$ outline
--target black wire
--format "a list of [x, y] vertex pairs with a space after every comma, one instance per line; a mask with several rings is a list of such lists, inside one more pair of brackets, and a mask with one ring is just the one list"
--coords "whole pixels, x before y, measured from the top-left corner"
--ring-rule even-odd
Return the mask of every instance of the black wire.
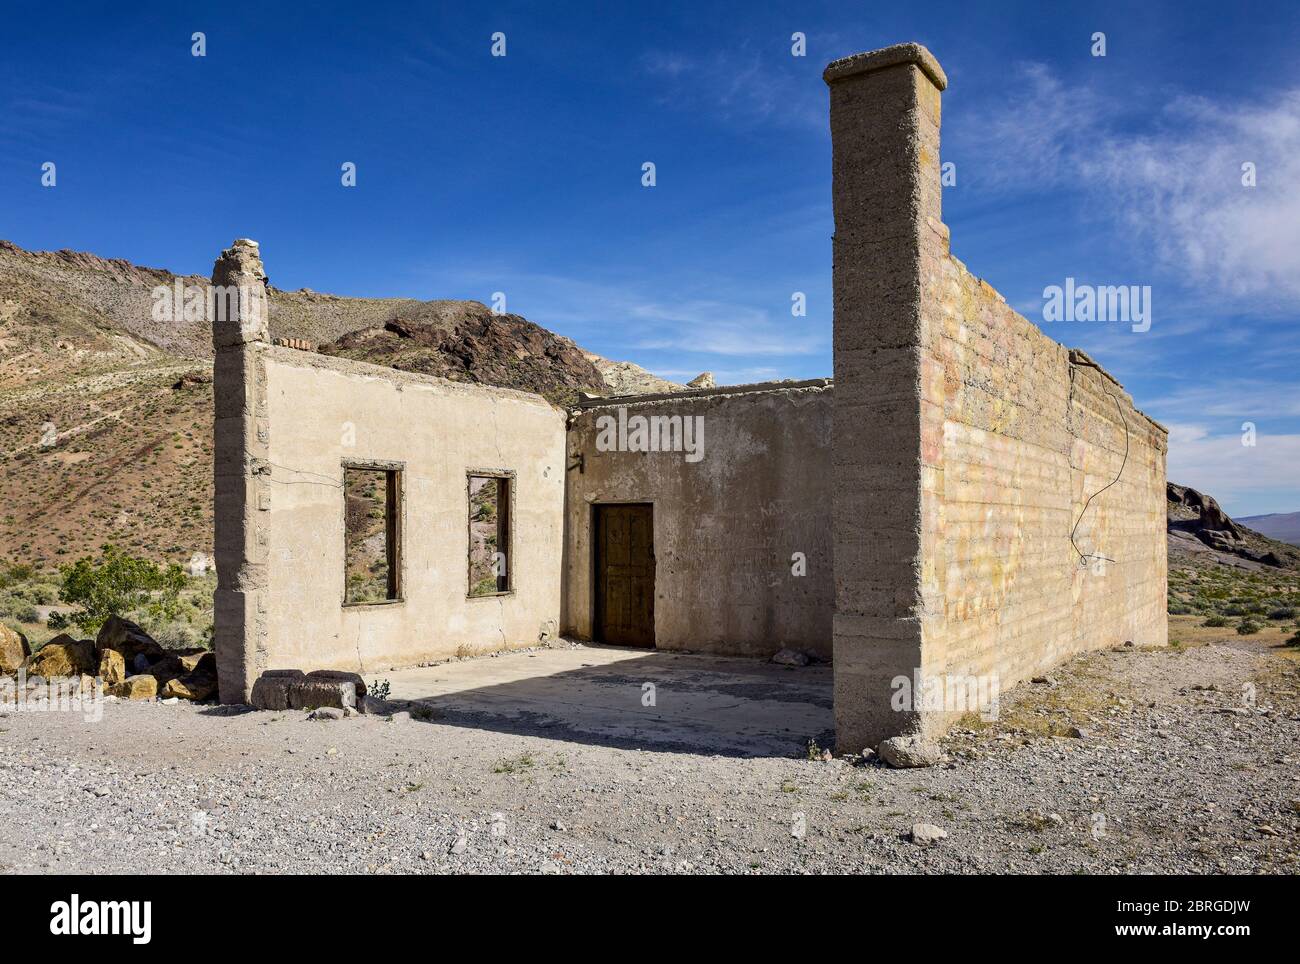
[[[1102, 389], [1115, 402], [1125, 433], [1125, 447], [1123, 459], [1118, 473], [1112, 481], [1087, 499], [1070, 533], [1070, 541], [1080, 559], [1080, 567], [1086, 567], [1088, 559], [1093, 558], [1101, 559], [1112, 563], [1116, 560], [1098, 553], [1085, 554], [1080, 551], [1075, 539], [1075, 534], [1091, 502], [1119, 481], [1126, 466], [1130, 447], [1130, 435], [1126, 420], [1123, 415], [1122, 406], [1117, 396], [1110, 392]], [[1071, 388], [1073, 388], [1073, 369], [1071, 369]]]

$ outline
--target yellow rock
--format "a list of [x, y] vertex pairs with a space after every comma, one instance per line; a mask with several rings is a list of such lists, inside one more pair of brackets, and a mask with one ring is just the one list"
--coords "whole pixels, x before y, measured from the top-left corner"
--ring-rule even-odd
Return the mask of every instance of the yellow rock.
[[20, 633], [0, 623], [0, 674], [15, 674], [30, 654], [30, 650], [26, 638]]
[[217, 691], [217, 684], [215, 679], [204, 675], [191, 674], [184, 677], [173, 679], [167, 682], [160, 693], [163, 698], [169, 698], [173, 697], [200, 702], [212, 696]]
[[158, 684], [156, 679], [149, 675], [136, 675], [127, 678], [109, 688], [109, 694], [123, 699], [140, 700], [152, 699], [158, 695]]
[[38, 675], [48, 678], [57, 677], [78, 676], [82, 674], [94, 674], [98, 668], [93, 641], [89, 640], [77, 641], [62, 633], [43, 647], [27, 661], [27, 676]]
[[102, 679], [106, 687], [126, 680], [126, 667], [123, 655], [115, 650], [106, 649], [101, 652], [98, 674]]

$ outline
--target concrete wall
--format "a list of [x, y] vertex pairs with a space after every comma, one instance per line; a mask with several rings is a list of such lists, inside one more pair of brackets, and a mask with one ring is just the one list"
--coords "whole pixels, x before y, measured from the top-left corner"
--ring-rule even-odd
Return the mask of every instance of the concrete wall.
[[[657, 400], [618, 400], [576, 412], [571, 421], [565, 533], [564, 629], [581, 638], [591, 638], [594, 606], [592, 531], [593, 504], [604, 502], [653, 502], [656, 561], [655, 635], [657, 648], [767, 657], [786, 645], [830, 656], [832, 585], [830, 549], [830, 390], [822, 380], [799, 388], [747, 391], [737, 388], [708, 390]], [[631, 415], [700, 416], [704, 427], [702, 458], [693, 464], [674, 452], [599, 451], [597, 443], [599, 417], [615, 415], [620, 405]], [[804, 553], [807, 575], [792, 575], [792, 555]], [[572, 467], [581, 456], [583, 469]]]
[[[246, 386], [228, 377], [230, 371], [253, 371], [255, 403], [224, 435], [219, 424], [217, 561], [220, 585], [232, 589], [252, 566], [259, 582], [246, 607], [255, 618], [237, 622], [218, 617], [217, 649], [222, 701], [245, 701], [254, 678], [267, 668], [346, 669], [365, 673], [452, 656], [461, 648], [483, 651], [536, 644], [541, 633], [556, 634], [559, 622], [564, 488], [564, 414], [535, 395], [452, 383], [381, 367], [253, 342], [218, 355], [217, 398], [244, 396]], [[342, 487], [344, 461], [402, 462], [401, 601], [344, 607], [344, 501]], [[469, 599], [467, 473], [469, 469], [514, 470], [512, 593]], [[252, 499], [234, 500], [227, 494], [241, 490], [250, 478], [258, 488]], [[247, 451], [255, 444], [260, 454], [250, 460]]]
[[[838, 739], [845, 749], [865, 746], [901, 732], [942, 730], [956, 714], [890, 705], [896, 676], [993, 675], [1003, 689], [1076, 651], [1124, 643], [1165, 643], [1164, 430], [1134, 410], [1131, 400], [1113, 380], [1080, 355], [1075, 357], [1005, 305], [1001, 297], [951, 257], [941, 214], [939, 135], [944, 72], [926, 49], [910, 43], [837, 61], [827, 68], [833, 136], [835, 416], [835, 703]], [[1122, 479], [1094, 500], [1074, 537], [1091, 564], [1083, 567], [1069, 537], [1087, 498], [1115, 478], [1124, 463]]]

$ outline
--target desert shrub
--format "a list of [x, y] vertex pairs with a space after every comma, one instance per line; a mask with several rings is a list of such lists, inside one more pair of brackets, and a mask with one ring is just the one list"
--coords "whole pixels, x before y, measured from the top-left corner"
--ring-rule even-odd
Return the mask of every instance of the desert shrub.
[[1227, 618], [1221, 615], [1216, 614], [1210, 616], [1201, 624], [1206, 627], [1217, 628], [1225, 627], [1229, 624]]
[[131, 556], [114, 545], [108, 544], [102, 547], [99, 562], [86, 556], [61, 569], [63, 579], [59, 597], [65, 602], [80, 605], [83, 609], [70, 617], [71, 621], [87, 632], [94, 632], [109, 616], [120, 616], [133, 610], [145, 612], [155, 619], [166, 620], [173, 618], [178, 594], [187, 582], [184, 570], [175, 563], [162, 568], [147, 560]]
[[59, 611], [55, 611], [50, 613], [46, 620], [46, 624], [49, 629], [60, 630], [66, 629], [71, 623], [67, 615]]
[[23, 604], [17, 608], [13, 614], [13, 618], [23, 623], [36, 623], [40, 621], [40, 615], [37, 609], [29, 604]]
[[206, 641], [200, 631], [188, 623], [184, 622], [170, 622], [159, 627], [155, 627], [151, 634], [156, 641], [166, 649], [186, 649], [204, 646]]
[[1186, 603], [1180, 602], [1169, 603], [1168, 610], [1169, 615], [1186, 615], [1196, 613], [1196, 609], [1192, 606]]
[[1298, 631], [1286, 640], [1285, 645], [1289, 647], [1300, 647], [1300, 631]]
[[1229, 604], [1220, 607], [1219, 612], [1225, 616], [1238, 617], [1247, 615], [1247, 609], [1243, 606], [1235, 604]]
[[36, 583], [28, 587], [26, 595], [33, 603], [43, 606], [47, 606], [56, 602], [59, 590], [56, 585], [49, 583]]
[[1259, 632], [1262, 627], [1261, 624], [1249, 618], [1245, 618], [1240, 621], [1236, 629], [1237, 633], [1241, 635], [1251, 635]]
[[1285, 620], [1294, 618], [1298, 612], [1295, 608], [1288, 606], [1282, 606], [1271, 609], [1268, 613], [1269, 620]]

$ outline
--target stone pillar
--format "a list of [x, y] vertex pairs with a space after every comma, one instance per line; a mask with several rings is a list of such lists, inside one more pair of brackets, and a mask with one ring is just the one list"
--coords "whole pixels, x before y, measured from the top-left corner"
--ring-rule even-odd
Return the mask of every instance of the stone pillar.
[[223, 703], [247, 703], [254, 679], [265, 669], [267, 561], [266, 526], [259, 520], [270, 508], [265, 353], [269, 344], [266, 280], [257, 242], [240, 238], [216, 260], [212, 275], [212, 291], [208, 301], [213, 327], [214, 361], [214, 418], [215, 558], [218, 581], [214, 599], [214, 639], [220, 699]]
[[[834, 420], [833, 424], [834, 702], [838, 748], [843, 752], [857, 751], [890, 736], [925, 729], [921, 714], [891, 708], [892, 681], [901, 675], [910, 681], [923, 665], [922, 647], [927, 621], [925, 565], [927, 444], [933, 446], [934, 415], [924, 383], [927, 318], [924, 263], [942, 240], [939, 146], [940, 96], [947, 79], [934, 57], [919, 44], [901, 44], [835, 61], [823, 73], [829, 87], [833, 158]], [[942, 409], [940, 405], [938, 442], [942, 444]]]

